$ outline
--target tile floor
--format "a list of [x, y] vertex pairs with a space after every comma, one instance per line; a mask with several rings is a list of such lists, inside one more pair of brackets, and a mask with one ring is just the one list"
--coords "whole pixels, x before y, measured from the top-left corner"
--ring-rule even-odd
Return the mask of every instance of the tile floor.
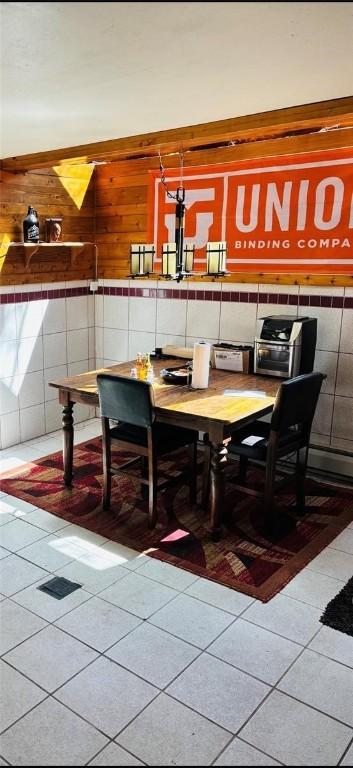
[[[279, 595], [265, 605], [249, 597], [147, 557], [59, 519], [2, 492], [0, 496], [0, 684], [2, 704], [0, 722], [0, 765], [220, 765], [332, 765], [353, 766], [353, 638], [320, 625], [319, 619], [323, 608], [353, 573], [353, 524], [291, 581]], [[61, 435], [57, 433], [2, 452], [1, 468], [16, 466], [61, 448]], [[83, 584], [81, 588], [59, 602], [36, 588], [54, 573]], [[79, 426], [75, 434], [78, 442], [97, 434], [99, 422], [95, 420]]]

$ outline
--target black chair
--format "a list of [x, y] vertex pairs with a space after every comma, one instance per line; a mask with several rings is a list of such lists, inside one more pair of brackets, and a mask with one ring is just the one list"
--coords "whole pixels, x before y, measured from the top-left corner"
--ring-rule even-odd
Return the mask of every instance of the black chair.
[[[103, 509], [108, 510], [110, 506], [112, 475], [121, 473], [131, 475], [126, 470], [142, 460], [142, 476], [140, 480], [144, 492], [148, 485], [148, 520], [150, 529], [155, 526], [157, 517], [156, 506], [157, 491], [180, 478], [182, 474], [171, 477], [157, 484], [157, 458], [185, 446], [190, 446], [191, 460], [188, 471], [190, 487], [190, 503], [196, 503], [196, 474], [198, 433], [194, 431], [156, 422], [155, 417], [152, 385], [146, 382], [125, 377], [108, 374], [98, 374], [97, 381], [102, 421], [104, 486], [103, 495]], [[137, 458], [129, 459], [119, 467], [111, 466], [111, 442], [117, 443], [121, 450], [137, 454]], [[111, 427], [110, 420], [118, 423]]]
[[[280, 385], [275, 402], [270, 423], [255, 421], [233, 433], [227, 447], [229, 458], [239, 456], [239, 473], [234, 482], [234, 486], [241, 491], [263, 499], [265, 523], [267, 529], [272, 531], [275, 520], [274, 499], [276, 490], [290, 480], [292, 475], [285, 474], [280, 482], [275, 482], [277, 460], [296, 452], [295, 476], [296, 480], [296, 500], [298, 512], [305, 509], [305, 482], [311, 427], [324, 375], [317, 372], [301, 375], [284, 382]], [[247, 472], [249, 460], [265, 465], [265, 481], [263, 493], [247, 486]], [[208, 495], [207, 480], [204, 474], [203, 506]], [[207, 459], [208, 448], [206, 449], [205, 474], [209, 463]], [[261, 438], [255, 442], [248, 439], [254, 437]]]

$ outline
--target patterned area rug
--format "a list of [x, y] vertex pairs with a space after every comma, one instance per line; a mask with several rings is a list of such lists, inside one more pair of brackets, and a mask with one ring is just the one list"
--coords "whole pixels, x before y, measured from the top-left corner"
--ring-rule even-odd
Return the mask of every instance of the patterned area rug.
[[325, 625], [349, 635], [353, 636], [353, 576], [338, 594], [328, 604], [320, 620]]
[[[265, 602], [278, 592], [340, 532], [353, 518], [353, 493], [348, 490], [307, 480], [306, 512], [304, 516], [296, 517], [294, 488], [290, 485], [278, 499], [278, 511], [285, 523], [282, 534], [271, 541], [262, 534], [261, 506], [253, 498], [232, 489], [231, 483], [227, 483], [224, 532], [221, 542], [215, 543], [211, 540], [208, 528], [208, 514], [197, 507], [190, 505], [187, 486], [178, 484], [158, 495], [158, 524], [154, 530], [148, 531], [146, 502], [142, 498], [137, 472], [136, 480], [123, 476], [113, 478], [112, 504], [110, 513], [102, 511], [102, 459], [100, 437], [74, 447], [74, 483], [72, 489], [64, 488], [62, 477], [62, 454], [56, 453], [0, 475], [2, 490], [69, 521], [101, 534], [110, 539], [257, 598]], [[187, 453], [181, 452], [170, 461], [163, 461], [163, 469], [175, 475], [188, 460]], [[263, 479], [262, 473], [256, 471], [248, 478], [253, 487], [260, 486]], [[115, 456], [115, 463], [123, 462], [127, 456], [120, 453]]]

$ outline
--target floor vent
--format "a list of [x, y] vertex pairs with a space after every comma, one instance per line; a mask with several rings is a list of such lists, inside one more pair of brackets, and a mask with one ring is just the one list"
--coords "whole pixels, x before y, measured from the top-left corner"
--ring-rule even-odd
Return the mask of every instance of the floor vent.
[[46, 593], [56, 599], [60, 600], [67, 596], [78, 589], [82, 588], [82, 585], [71, 581], [65, 578], [61, 577], [55, 577], [47, 582], [37, 587], [37, 589]]

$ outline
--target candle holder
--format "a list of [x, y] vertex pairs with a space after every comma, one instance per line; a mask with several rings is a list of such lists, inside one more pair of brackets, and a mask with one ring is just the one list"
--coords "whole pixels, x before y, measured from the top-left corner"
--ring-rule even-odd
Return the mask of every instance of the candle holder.
[[[176, 272], [175, 279], [179, 282], [184, 279], [186, 279], [193, 275], [194, 257], [195, 248], [194, 244], [185, 244], [183, 247], [181, 262], [177, 263], [177, 267]], [[178, 249], [177, 251], [177, 260], [178, 258]]]
[[153, 263], [155, 252], [155, 248], [154, 244], [132, 244], [130, 247], [130, 258], [131, 274], [127, 277], [134, 278], [139, 278], [147, 276], [148, 277], [153, 271]]
[[222, 277], [229, 274], [226, 269], [226, 257], [227, 247], [226, 242], [223, 241], [219, 242], [208, 242], [206, 247], [207, 261], [207, 274], [203, 277]]
[[164, 243], [162, 246], [162, 276], [166, 279], [176, 279], [177, 265], [177, 246], [175, 242], [171, 243]]

